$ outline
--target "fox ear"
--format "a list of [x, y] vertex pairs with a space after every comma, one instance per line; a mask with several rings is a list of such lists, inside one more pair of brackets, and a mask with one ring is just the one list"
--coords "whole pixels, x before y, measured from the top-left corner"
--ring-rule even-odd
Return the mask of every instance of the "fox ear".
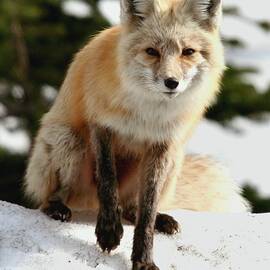
[[185, 7], [189, 9], [189, 12], [191, 12], [194, 18], [199, 21], [200, 24], [205, 28], [209, 30], [220, 27], [219, 26], [220, 21], [222, 14], [222, 0], [186, 0], [184, 4]]
[[121, 22], [123, 23], [134, 20], [143, 20], [151, 10], [152, 9], [154, 0], [121, 0], [120, 4], [121, 6]]

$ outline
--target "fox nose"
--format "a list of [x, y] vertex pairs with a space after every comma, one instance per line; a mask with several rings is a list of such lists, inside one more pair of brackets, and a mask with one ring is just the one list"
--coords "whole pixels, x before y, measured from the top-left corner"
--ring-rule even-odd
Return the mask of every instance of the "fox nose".
[[179, 83], [176, 79], [172, 78], [168, 78], [164, 80], [164, 83], [166, 87], [172, 90], [176, 88], [178, 88], [176, 87], [180, 84]]

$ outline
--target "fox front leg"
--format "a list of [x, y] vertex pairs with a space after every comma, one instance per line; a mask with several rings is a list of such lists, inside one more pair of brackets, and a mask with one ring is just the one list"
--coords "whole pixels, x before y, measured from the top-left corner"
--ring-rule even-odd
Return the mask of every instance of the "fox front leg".
[[152, 256], [153, 242], [153, 237], [157, 212], [157, 207], [159, 194], [167, 175], [171, 168], [172, 163], [169, 157], [169, 150], [167, 145], [157, 145], [152, 147], [145, 155], [142, 161], [142, 173], [141, 177], [139, 203], [138, 210], [137, 223], [135, 229], [132, 254], [133, 270], [158, 270], [159, 268], [154, 264]]
[[112, 149], [111, 140], [112, 135], [110, 130], [100, 127], [96, 127], [93, 132], [93, 145], [95, 146], [96, 164], [96, 168], [97, 188], [99, 203], [100, 204], [95, 233], [97, 237], [97, 241], [102, 250], [109, 252], [118, 246], [123, 235], [123, 228], [121, 222], [121, 210], [119, 206], [116, 173]]

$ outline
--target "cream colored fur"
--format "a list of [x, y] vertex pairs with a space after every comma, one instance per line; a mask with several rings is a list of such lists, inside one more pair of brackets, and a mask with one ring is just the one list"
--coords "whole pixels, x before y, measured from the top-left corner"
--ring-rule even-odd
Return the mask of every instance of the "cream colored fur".
[[[186, 209], [196, 211], [227, 212], [244, 212], [250, 210], [249, 204], [241, 195], [241, 190], [232, 179], [226, 169], [220, 164], [209, 157], [197, 155], [189, 155], [185, 158], [181, 175], [173, 185], [173, 187], [165, 187], [170, 190], [169, 194], [170, 194], [169, 198], [164, 198], [164, 207], [163, 204], [163, 198], [161, 198], [160, 205], [160, 209], [164, 210], [177, 209]], [[164, 191], [165, 197], [167, 193]]]

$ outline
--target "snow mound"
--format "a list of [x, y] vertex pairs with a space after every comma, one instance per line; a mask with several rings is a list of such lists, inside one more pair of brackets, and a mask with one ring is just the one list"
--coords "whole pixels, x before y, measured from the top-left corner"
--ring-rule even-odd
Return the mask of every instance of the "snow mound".
[[[81, 269], [124, 270], [131, 269], [130, 257], [132, 248], [133, 226], [129, 225], [124, 225], [124, 236], [119, 247], [110, 255], [102, 253], [97, 246], [94, 232], [95, 224], [93, 217], [87, 214], [79, 217], [75, 213], [75, 221], [68, 223], [63, 223], [49, 219], [38, 210], [31, 210], [5, 202], [0, 202], [0, 269], [32, 269], [36, 270], [49, 269]], [[225, 214], [201, 213], [179, 210], [170, 213], [181, 223], [182, 232], [174, 236], [167, 236], [159, 234], [155, 234], [154, 251], [154, 258], [157, 265], [163, 270], [171, 269], [198, 270], [226, 269], [239, 270], [257, 269], [268, 270], [270, 263], [270, 214], [255, 215], [249, 214]]]

